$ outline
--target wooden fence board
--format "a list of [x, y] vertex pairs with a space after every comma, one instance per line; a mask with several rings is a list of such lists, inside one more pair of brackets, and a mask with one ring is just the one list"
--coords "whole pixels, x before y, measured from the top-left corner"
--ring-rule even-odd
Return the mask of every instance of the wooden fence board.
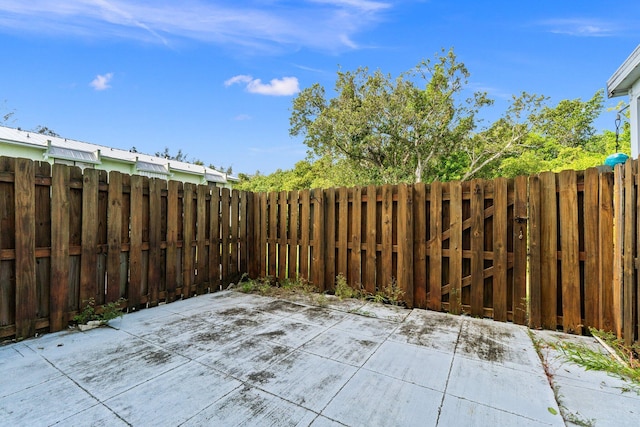
[[142, 293], [142, 284], [143, 276], [142, 272], [143, 264], [143, 253], [142, 249], [143, 229], [143, 219], [142, 210], [146, 208], [143, 204], [143, 178], [140, 176], [131, 176], [131, 183], [130, 198], [134, 213], [131, 218], [131, 235], [129, 255], [129, 264], [130, 268], [129, 287], [127, 297], [129, 309], [139, 309]]
[[327, 284], [328, 290], [334, 290], [334, 280], [337, 275], [336, 270], [336, 243], [337, 239], [336, 232], [336, 194], [334, 188], [330, 188], [325, 191], [326, 202], [324, 215], [327, 220], [325, 226], [325, 249], [326, 253], [325, 258], [325, 275], [327, 279]]
[[299, 264], [298, 255], [298, 232], [299, 228], [298, 217], [299, 213], [298, 192], [294, 190], [289, 193], [289, 214], [290, 212], [288, 235], [289, 246], [288, 265], [288, 277], [292, 280], [297, 280], [298, 277], [297, 270]]
[[362, 285], [361, 268], [361, 240], [362, 230], [361, 226], [362, 214], [361, 187], [356, 187], [352, 189], [352, 205], [351, 228], [351, 240], [352, 244], [350, 264], [351, 266], [350, 270], [351, 274], [349, 276], [351, 281], [350, 283], [353, 288], [360, 289]]
[[50, 314], [49, 327], [52, 332], [60, 331], [67, 326], [65, 316], [68, 309], [69, 293], [69, 191], [69, 177], [70, 171], [68, 167], [61, 165], [54, 165], [52, 170], [51, 211], [52, 228], [51, 233], [51, 266], [50, 303]]
[[346, 188], [342, 187], [338, 189], [338, 232], [337, 255], [337, 268], [336, 275], [342, 274], [347, 279], [348, 275], [348, 193]]
[[16, 159], [15, 164], [15, 238], [16, 306], [15, 313], [16, 339], [24, 339], [34, 335], [37, 316], [37, 301], [35, 257], [35, 175], [33, 162], [23, 159]]
[[427, 233], [428, 229], [426, 203], [426, 187], [424, 183], [418, 183], [414, 185], [414, 201], [413, 205], [414, 231], [414, 245], [413, 249], [414, 255], [414, 306], [418, 308], [426, 308], [427, 302], [427, 286], [428, 282], [427, 275]]
[[[229, 188], [223, 188], [221, 192], [221, 237], [222, 235], [221, 244], [221, 262], [222, 268], [223, 286], [226, 287], [229, 283], [229, 281], [224, 279], [229, 278], [232, 271], [230, 264], [231, 260], [230, 256], [231, 236], [231, 211], [230, 207], [231, 199], [231, 194]], [[274, 248], [275, 246], [275, 234], [274, 236]]]
[[182, 298], [188, 298], [194, 295], [195, 289], [193, 288], [194, 268], [194, 253], [193, 249], [194, 233], [194, 193], [195, 185], [190, 183], [185, 183], [183, 189], [183, 210], [184, 214], [182, 256], [183, 265], [182, 274], [183, 279], [182, 292]]
[[300, 250], [300, 266], [299, 271], [300, 277], [310, 281], [309, 267], [310, 245], [310, 191], [306, 189], [301, 192], [300, 199], [300, 227], [301, 231]]
[[239, 219], [237, 239], [238, 239], [238, 266], [240, 275], [238, 276], [238, 280], [240, 279], [242, 274], [248, 273], [248, 255], [249, 257], [247, 237], [249, 228], [251, 224], [249, 212], [250, 208], [249, 206], [250, 202], [247, 192], [238, 192], [239, 200]]
[[399, 289], [403, 291], [404, 300], [408, 308], [413, 308], [414, 304], [414, 271], [413, 252], [414, 232], [413, 215], [413, 187], [402, 184], [398, 186], [398, 207], [397, 211], [398, 223], [397, 252], [398, 276], [397, 285]]
[[455, 314], [460, 314], [462, 307], [462, 183], [458, 181], [449, 182], [450, 190], [450, 219], [449, 228], [450, 232], [449, 237], [449, 311]]
[[507, 218], [509, 189], [507, 179], [499, 178], [494, 181], [494, 192], [493, 205], [494, 209], [493, 222], [493, 308], [493, 315], [495, 320], [506, 321], [507, 317], [508, 305], [507, 303], [508, 297], [508, 222]]
[[556, 186], [556, 175], [550, 172], [545, 172], [540, 174], [541, 191], [541, 224], [540, 228], [541, 254], [541, 298], [545, 302], [542, 308], [542, 327], [546, 329], [556, 330], [557, 326], [557, 269], [558, 265], [557, 256], [557, 243], [558, 239]]
[[268, 270], [267, 275], [277, 279], [278, 272], [276, 271], [278, 258], [277, 257], [277, 243], [278, 221], [278, 216], [277, 193], [273, 192], [269, 194], [268, 225]]
[[471, 267], [471, 313], [473, 316], [482, 317], [484, 313], [484, 225], [485, 221], [484, 210], [484, 182], [478, 179], [471, 181]]
[[114, 302], [120, 298], [120, 275], [122, 239], [122, 174], [113, 170], [109, 175], [108, 206], [107, 221], [108, 245], [107, 264], [108, 278], [107, 276], [106, 303]]
[[598, 315], [600, 327], [608, 331], [614, 331], [614, 324], [612, 311], [613, 301], [614, 254], [614, 205], [613, 173], [604, 173], [599, 175], [599, 223], [598, 227], [599, 233], [599, 259], [600, 263], [599, 268], [599, 294], [598, 298], [600, 302]]
[[625, 228], [625, 190], [624, 183], [627, 170], [625, 165], [619, 164], [615, 166], [614, 183], [614, 191], [615, 195], [614, 202], [614, 210], [617, 214], [614, 217], [615, 222], [614, 259], [614, 274], [612, 290], [612, 305], [613, 329], [618, 337], [622, 337], [622, 295], [623, 277], [624, 271], [623, 256]]
[[[35, 180], [35, 241], [37, 261], [35, 265], [36, 271], [37, 321], [38, 325], [42, 324], [41, 320], [50, 318], [51, 295], [50, 290], [52, 267], [50, 255], [41, 256], [40, 252], [52, 247], [52, 224], [51, 187], [44, 182], [52, 176], [50, 163], [37, 161], [34, 165]], [[69, 223], [68, 246], [77, 247], [81, 245], [81, 191], [75, 189], [68, 192], [69, 210], [69, 216], [64, 219]], [[77, 300], [79, 276], [79, 256], [74, 254], [68, 258], [69, 284], [65, 306], [63, 323], [66, 327], [66, 315], [67, 307], [78, 307]], [[69, 172], [69, 179], [81, 183], [81, 171], [77, 168], [71, 168]]]
[[622, 328], [624, 339], [627, 344], [631, 343], [633, 339], [634, 322], [633, 313], [635, 278], [635, 261], [636, 255], [635, 251], [636, 219], [636, 198], [633, 162], [629, 160], [625, 165], [624, 186], [624, 226], [623, 267], [623, 285], [621, 294], [622, 300], [621, 306], [622, 318]]
[[[267, 251], [268, 245], [267, 237], [268, 233], [267, 223], [268, 217], [267, 193], [261, 194], [259, 199], [260, 205], [259, 204], [260, 218], [260, 249], [259, 254], [260, 264], [260, 276], [264, 277], [268, 277], [268, 265], [267, 261], [268, 253]], [[302, 270], [302, 262], [300, 267]]]
[[[539, 176], [534, 175], [529, 178], [529, 254], [530, 258], [529, 269], [529, 327], [536, 329], [541, 327], [542, 323], [542, 308], [543, 302], [542, 297], [541, 244], [541, 182]], [[497, 319], [494, 312], [494, 319], [499, 320], [507, 320], [505, 319]], [[501, 210], [496, 207], [496, 213]]]
[[207, 268], [208, 262], [207, 244], [206, 246], [208, 228], [207, 219], [207, 198], [209, 195], [209, 188], [205, 185], [198, 185], [197, 190], [197, 197], [196, 214], [197, 220], [196, 225], [196, 267], [195, 284], [197, 294], [204, 294], [209, 286], [208, 273]]
[[584, 176], [583, 208], [584, 216], [584, 226], [582, 232], [584, 236], [584, 308], [585, 326], [589, 327], [602, 328], [599, 321], [600, 305], [600, 294], [599, 283], [600, 277], [599, 267], [600, 263], [599, 242], [599, 171], [595, 168], [590, 168], [585, 171]]
[[369, 185], [367, 188], [367, 196], [366, 219], [367, 226], [366, 235], [366, 263], [364, 285], [365, 290], [370, 294], [375, 294], [376, 288], [376, 264], [377, 260], [376, 251], [377, 253], [376, 246], [377, 236], [376, 232], [377, 228], [376, 223], [377, 191], [375, 185]]
[[441, 183], [436, 181], [430, 185], [429, 205], [430, 209], [429, 242], [429, 285], [428, 308], [432, 310], [440, 311], [442, 307], [442, 231], [442, 187]]
[[279, 217], [278, 222], [278, 239], [277, 243], [278, 247], [278, 256], [277, 277], [279, 282], [281, 283], [287, 278], [287, 257], [288, 253], [287, 244], [287, 223], [288, 219], [287, 204], [287, 191], [280, 191], [278, 195], [278, 213]]
[[570, 333], [581, 333], [580, 292], [579, 249], [578, 231], [577, 182], [575, 171], [562, 171], [558, 176], [560, 208], [560, 239], [562, 255], [561, 264], [562, 307], [563, 313], [563, 331]]
[[166, 302], [173, 302], [176, 297], [176, 292], [178, 273], [181, 269], [177, 266], [178, 254], [177, 246], [178, 240], [178, 218], [181, 214], [178, 209], [178, 182], [174, 181], [169, 181], [167, 195], [167, 225], [166, 248]]
[[230, 245], [230, 255], [229, 260], [230, 262], [229, 279], [236, 282], [239, 277], [239, 230], [240, 214], [239, 203], [239, 194], [238, 190], [231, 190], [231, 205], [230, 209], [231, 221], [231, 227], [229, 235]]
[[312, 268], [311, 274], [313, 278], [312, 282], [316, 285], [321, 292], [325, 292], [325, 278], [323, 260], [325, 251], [324, 250], [324, 205], [325, 203], [323, 190], [315, 189], [311, 195], [313, 202], [312, 206], [313, 212], [313, 232], [312, 252], [311, 256], [312, 262], [311, 268]]
[[153, 307], [158, 305], [162, 278], [163, 279], [161, 270], [162, 262], [160, 246], [162, 238], [161, 232], [162, 228], [161, 197], [164, 181], [156, 178], [149, 180], [149, 223], [148, 288], [149, 297], [148, 302], [149, 306]]
[[527, 185], [528, 181], [526, 177], [521, 176], [515, 178], [514, 187], [514, 240], [513, 295], [513, 321], [517, 324], [526, 324], [527, 309], [526, 304], [526, 286], [527, 264], [527, 223], [528, 219], [527, 202]]
[[383, 276], [379, 277], [377, 285], [379, 291], [383, 287], [391, 284], [396, 277], [393, 271], [393, 200], [392, 187], [389, 185], [382, 185], [382, 214], [381, 237], [382, 241], [381, 264], [381, 269]]

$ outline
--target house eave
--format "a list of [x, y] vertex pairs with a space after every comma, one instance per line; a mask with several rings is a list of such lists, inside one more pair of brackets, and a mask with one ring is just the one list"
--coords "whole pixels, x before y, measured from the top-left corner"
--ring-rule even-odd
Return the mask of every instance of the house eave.
[[607, 93], [609, 98], [628, 95], [629, 91], [632, 87], [634, 83], [640, 80], [640, 44], [616, 71], [607, 81]]

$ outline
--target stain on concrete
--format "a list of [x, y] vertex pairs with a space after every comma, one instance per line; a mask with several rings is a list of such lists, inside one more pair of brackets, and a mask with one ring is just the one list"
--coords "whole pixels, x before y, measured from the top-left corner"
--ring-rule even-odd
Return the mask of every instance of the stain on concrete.
[[249, 381], [256, 383], [258, 383], [263, 384], [267, 382], [271, 379], [275, 378], [275, 376], [272, 372], [263, 370], [263, 371], [254, 372], [247, 377]]

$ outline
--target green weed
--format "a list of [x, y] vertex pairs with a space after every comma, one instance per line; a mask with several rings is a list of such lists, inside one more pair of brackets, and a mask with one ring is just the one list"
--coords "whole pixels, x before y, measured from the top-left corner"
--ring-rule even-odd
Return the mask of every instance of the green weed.
[[102, 324], [105, 324], [114, 319], [123, 316], [122, 304], [125, 300], [121, 298], [116, 301], [97, 307], [94, 298], [90, 298], [86, 303], [85, 307], [77, 314], [73, 317], [73, 321], [77, 324], [86, 324], [90, 321], [98, 321]]

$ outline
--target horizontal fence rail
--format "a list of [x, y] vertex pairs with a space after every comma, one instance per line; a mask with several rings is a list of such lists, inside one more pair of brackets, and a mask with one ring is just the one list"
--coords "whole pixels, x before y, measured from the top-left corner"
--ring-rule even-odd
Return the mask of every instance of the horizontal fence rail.
[[640, 216], [638, 161], [630, 161], [609, 173], [598, 170], [547, 172], [528, 177], [410, 185], [392, 185], [255, 193], [85, 169], [0, 157], [0, 337], [26, 338], [41, 330], [62, 330], [91, 297], [98, 305], [125, 299], [127, 308], [134, 310], [223, 288], [246, 273], [250, 278], [270, 277], [279, 282], [302, 279], [310, 281], [322, 291], [333, 291], [340, 275], [350, 286], [371, 294], [396, 288], [407, 306], [479, 316], [542, 328], [583, 334], [590, 327], [613, 331], [629, 342], [638, 341]]

